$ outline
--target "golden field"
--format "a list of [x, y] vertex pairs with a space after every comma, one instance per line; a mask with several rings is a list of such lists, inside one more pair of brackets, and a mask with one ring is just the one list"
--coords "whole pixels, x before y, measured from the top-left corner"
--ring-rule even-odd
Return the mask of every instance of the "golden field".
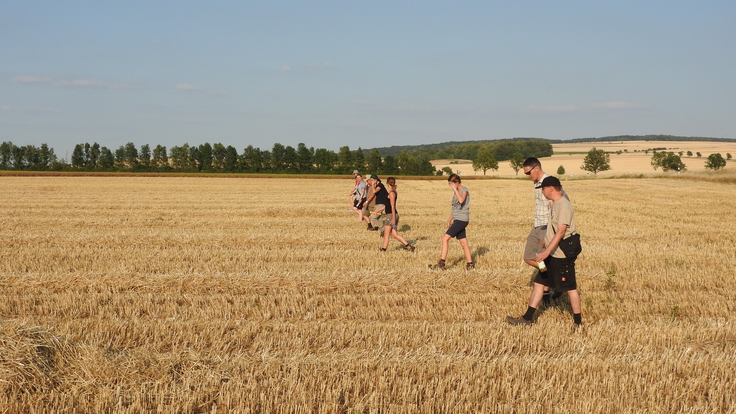
[[447, 271], [431, 271], [426, 265], [436, 262], [452, 195], [445, 181], [399, 180], [400, 231], [418, 247], [415, 253], [404, 252], [394, 240], [386, 253], [378, 253], [379, 238], [356, 220], [345, 199], [352, 180], [169, 177], [5, 177], [0, 177], [4, 197], [0, 207], [0, 412], [138, 413], [142, 412], [343, 413], [570, 413], [736, 413], [736, 345], [734, 267], [734, 185], [685, 177], [562, 181], [574, 204], [584, 249], [577, 266], [585, 329], [572, 335], [570, 309], [565, 299], [541, 310], [533, 327], [512, 327], [505, 322], [505, 315], [519, 316], [527, 307], [531, 269], [519, 261], [534, 212], [530, 180], [467, 180], [472, 202], [468, 237], [478, 269], [466, 272], [459, 244], [452, 240]]
[[[674, 141], [616, 141], [612, 142], [578, 143], [553, 144], [554, 154], [550, 157], [539, 158], [547, 174], [556, 174], [558, 166], [563, 166], [567, 177], [581, 177], [589, 174], [581, 168], [585, 154], [593, 147], [612, 152], [622, 151], [621, 154], [611, 153], [610, 158], [611, 170], [598, 173], [599, 176], [619, 176], [623, 174], [656, 174], [651, 165], [652, 152], [644, 153], [643, 151], [653, 148], [666, 148], [673, 153], [685, 152], [681, 158], [689, 171], [697, 172], [706, 170], [704, 165], [708, 156], [713, 153], [720, 153], [725, 160], [728, 153], [736, 157], [736, 142]], [[460, 171], [461, 175], [483, 175], [482, 171], [473, 171], [471, 160], [435, 160], [431, 163], [439, 170], [448, 165], [454, 171]], [[522, 175], [522, 170], [517, 174], [510, 166], [508, 161], [499, 161], [499, 171], [487, 170], [486, 176], [495, 176], [506, 177]], [[736, 166], [736, 158], [727, 162], [727, 168], [733, 170]], [[687, 151], [691, 151], [694, 155], [687, 157]], [[701, 157], [696, 156], [697, 151], [701, 153]], [[661, 173], [661, 169], [655, 171]]]

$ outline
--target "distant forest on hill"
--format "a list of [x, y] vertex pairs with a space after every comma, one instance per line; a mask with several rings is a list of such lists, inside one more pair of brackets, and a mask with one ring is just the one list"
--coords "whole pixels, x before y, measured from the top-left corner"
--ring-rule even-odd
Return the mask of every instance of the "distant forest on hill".
[[510, 160], [517, 152], [526, 157], [547, 157], [553, 154], [552, 143], [548, 140], [533, 138], [514, 138], [510, 139], [475, 141], [451, 142], [410, 146], [396, 146], [370, 149], [365, 151], [377, 151], [383, 156], [394, 156], [403, 152], [431, 160], [442, 159], [465, 159], [474, 160], [480, 150], [487, 150], [491, 152], [497, 161]]
[[[365, 153], [376, 149], [382, 156], [391, 155], [396, 155], [402, 152], [431, 154], [436, 156], [432, 159], [465, 158], [458, 156], [443, 156], [462, 151], [455, 151], [456, 147], [485, 145], [489, 144], [494, 145], [507, 142], [542, 141], [552, 144], [592, 142], [631, 141], [698, 141], [721, 142], [736, 142], [736, 139], [728, 138], [692, 137], [665, 135], [619, 135], [594, 138], [578, 138], [567, 140], [556, 140], [530, 137], [526, 138], [521, 137], [504, 139], [490, 140], [462, 141], [455, 141], [432, 144], [408, 145], [401, 146], [381, 147], [369, 149], [364, 149]], [[441, 151], [446, 149], [446, 153]]]
[[493, 140], [451, 142], [432, 144], [365, 149], [359, 148], [352, 150], [347, 146], [340, 147], [339, 151], [310, 147], [300, 142], [296, 148], [276, 143], [269, 149], [263, 149], [249, 145], [240, 151], [232, 146], [226, 146], [220, 143], [193, 145], [185, 144], [168, 148], [161, 145], [152, 146], [147, 144], [137, 146], [130, 142], [115, 149], [89, 143], [77, 144], [69, 160], [57, 158], [54, 149], [45, 144], [17, 146], [10, 142], [1, 142], [0, 147], [0, 170], [57, 171], [194, 172], [320, 174], [348, 174], [356, 169], [362, 172], [393, 175], [442, 175], [444, 171], [437, 171], [430, 161], [440, 159], [468, 159], [484, 171], [489, 168], [497, 169], [499, 161], [511, 160], [518, 165], [527, 157], [545, 157], [553, 155], [553, 144], [575, 142], [640, 141], [713, 141], [736, 142], [736, 139], [726, 139], [699, 137], [681, 137], [666, 135], [648, 135], [644, 136], [616, 136], [597, 138], [581, 138], [570, 140], [550, 140], [538, 138], [518, 138]]

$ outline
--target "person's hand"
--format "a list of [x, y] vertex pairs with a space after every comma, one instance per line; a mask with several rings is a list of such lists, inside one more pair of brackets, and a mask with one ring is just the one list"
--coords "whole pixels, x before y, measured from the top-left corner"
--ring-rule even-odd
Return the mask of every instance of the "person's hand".
[[549, 256], [549, 253], [546, 249], [534, 257], [536, 258], [533, 259], [537, 262], [540, 262], [544, 260]]

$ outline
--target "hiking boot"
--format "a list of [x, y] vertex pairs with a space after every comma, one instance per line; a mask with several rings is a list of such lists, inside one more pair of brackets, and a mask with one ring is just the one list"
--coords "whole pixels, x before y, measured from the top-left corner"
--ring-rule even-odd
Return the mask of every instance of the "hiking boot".
[[379, 251], [382, 252], [386, 252], [387, 249], [385, 248], [380, 248]]
[[370, 230], [368, 231], [374, 230], [374, 227], [370, 224], [369, 225], [368, 223], [367, 228], [366, 230]]
[[506, 317], [507, 322], [511, 324], [512, 325], [524, 325], [528, 326], [533, 324], [533, 321], [528, 320], [524, 318], [521, 316], [517, 318], [514, 318], [510, 316]]
[[440, 259], [437, 264], [431, 265], [429, 265], [429, 268], [435, 270], [445, 270], [445, 261], [446, 260]]
[[415, 251], [415, 247], [413, 245], [409, 244], [408, 244], [404, 246], [404, 249], [409, 252], [413, 252]]
[[466, 264], [466, 270], [471, 270], [475, 269], [475, 264], [473, 262], [469, 262], [467, 263]]

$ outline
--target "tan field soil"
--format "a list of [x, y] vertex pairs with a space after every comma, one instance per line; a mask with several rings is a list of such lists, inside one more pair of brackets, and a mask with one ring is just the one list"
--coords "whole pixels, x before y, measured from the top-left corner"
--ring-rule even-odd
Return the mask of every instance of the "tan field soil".
[[477, 269], [467, 272], [458, 241], [451, 240], [446, 272], [427, 269], [437, 260], [452, 195], [445, 180], [398, 180], [400, 231], [418, 250], [406, 253], [395, 240], [380, 254], [378, 234], [368, 231], [349, 208], [346, 195], [352, 180], [187, 177], [0, 177], [3, 198], [0, 207], [0, 411], [11, 413], [232, 413], [731, 413], [736, 411], [736, 331], [733, 275], [736, 235], [730, 222], [734, 206], [734, 184], [674, 177], [564, 181], [565, 188], [573, 203], [584, 250], [576, 265], [585, 329], [573, 334], [569, 303], [565, 297], [539, 309], [537, 323], [529, 328], [509, 326], [504, 318], [526, 310], [532, 268], [521, 262], [523, 246], [532, 222], [533, 196], [529, 180], [466, 180], [472, 199], [468, 239]]
[[[675, 153], [684, 152], [681, 158], [689, 171], [704, 171], [706, 158], [713, 153], [720, 153], [725, 160], [727, 152], [736, 157], [736, 143], [685, 141], [618, 141], [610, 142], [559, 144], [553, 144], [554, 156], [540, 159], [546, 172], [555, 175], [559, 166], [563, 166], [565, 170], [565, 175], [575, 177], [590, 175], [581, 169], [585, 155], [593, 147], [613, 152], [622, 151], [622, 154], [610, 153], [610, 160], [611, 170], [597, 173], [601, 176], [606, 176], [628, 174], [645, 174], [656, 173], [651, 164], [651, 150], [647, 155], [642, 151], [654, 148], [664, 148]], [[462, 175], [483, 175], [483, 171], [473, 171], [471, 160], [436, 160], [431, 162], [438, 170], [448, 166]], [[488, 170], [486, 176], [517, 176], [507, 161], [500, 161], [498, 171]], [[732, 169], [736, 167], [736, 160], [727, 161], [727, 168]], [[692, 151], [693, 157], [686, 156], [688, 150]], [[697, 151], [701, 153], [701, 157], [696, 156]], [[521, 170], [517, 175], [522, 175]]]

